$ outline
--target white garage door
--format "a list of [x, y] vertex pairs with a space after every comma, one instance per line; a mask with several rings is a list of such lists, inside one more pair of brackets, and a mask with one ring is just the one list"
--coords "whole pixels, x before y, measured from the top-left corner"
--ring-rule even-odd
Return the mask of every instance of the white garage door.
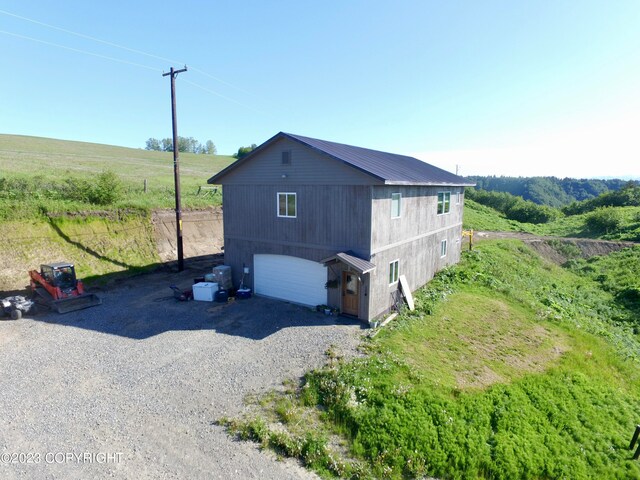
[[325, 286], [327, 279], [326, 267], [319, 263], [296, 257], [279, 255], [263, 254], [255, 254], [254, 259], [254, 289], [256, 294], [272, 297], [311, 306], [326, 304], [327, 300], [327, 293]]

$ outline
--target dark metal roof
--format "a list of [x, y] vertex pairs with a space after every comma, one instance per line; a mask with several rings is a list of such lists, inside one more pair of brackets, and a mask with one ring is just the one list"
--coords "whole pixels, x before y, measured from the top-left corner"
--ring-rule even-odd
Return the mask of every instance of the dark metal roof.
[[350, 252], [340, 252], [321, 261], [325, 265], [334, 261], [340, 261], [348, 265], [357, 271], [358, 273], [363, 274], [370, 272], [376, 269], [376, 265], [366, 260], [360, 258], [353, 255], [353, 252], [349, 251]]
[[216, 183], [229, 171], [248, 160], [276, 141], [282, 138], [289, 138], [357, 169], [387, 184], [394, 185], [438, 185], [471, 186], [476, 184], [466, 179], [417, 159], [413, 157], [379, 151], [287, 133], [280, 132], [255, 149], [242, 159], [235, 162], [208, 180], [208, 183]]

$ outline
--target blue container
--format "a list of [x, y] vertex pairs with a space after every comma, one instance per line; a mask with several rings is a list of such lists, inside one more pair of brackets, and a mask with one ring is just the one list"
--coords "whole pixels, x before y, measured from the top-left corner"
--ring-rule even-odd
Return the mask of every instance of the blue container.
[[240, 289], [236, 291], [236, 298], [241, 299], [247, 299], [251, 297], [251, 289], [245, 288], [247, 289]]

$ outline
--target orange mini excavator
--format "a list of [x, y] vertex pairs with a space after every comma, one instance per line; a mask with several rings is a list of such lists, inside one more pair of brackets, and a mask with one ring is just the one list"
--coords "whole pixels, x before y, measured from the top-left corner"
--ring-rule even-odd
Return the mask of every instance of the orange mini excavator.
[[39, 273], [36, 269], [29, 271], [31, 289], [34, 295], [41, 298], [37, 299], [59, 313], [65, 313], [99, 305], [103, 302], [95, 294], [85, 293], [82, 281], [76, 278], [74, 263], [60, 262], [58, 263], [42, 264]]

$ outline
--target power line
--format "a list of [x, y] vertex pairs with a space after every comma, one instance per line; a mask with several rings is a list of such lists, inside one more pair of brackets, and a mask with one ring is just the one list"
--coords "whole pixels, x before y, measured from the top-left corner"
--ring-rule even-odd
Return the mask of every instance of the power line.
[[71, 47], [47, 41], [11, 32], [0, 30], [0, 33], [18, 38], [24, 39], [35, 42], [79, 53], [104, 59], [116, 62], [139, 67], [157, 72], [161, 72], [161, 70], [157, 68], [142, 64], [112, 57], [92, 52]]
[[[0, 13], [9, 16], [44, 27], [129, 52], [170, 63], [183, 63], [151, 53], [88, 35], [27, 17], [0, 9]], [[138, 67], [158, 72], [163, 70], [146, 65], [81, 49], [79, 49], [11, 32], [0, 30], [0, 33], [11, 36], [54, 47], [119, 63]], [[253, 111], [264, 115], [265, 113], [254, 107], [246, 104], [216, 91], [194, 82], [184, 80], [184, 82], [208, 93]], [[259, 97], [243, 89], [221, 79], [203, 70], [191, 66], [191, 70], [247, 95], [257, 98]]]
[[[163, 72], [160, 69], [146, 65], [96, 53], [59, 44], [31, 37], [11, 32], [0, 30], [0, 34], [3, 34], [58, 48], [107, 60], [151, 70], [157, 72]], [[263, 113], [252, 107], [220, 93], [196, 83], [185, 80], [185, 82], [202, 90], [248, 109], [253, 110], [259, 113]], [[216, 78], [201, 71], [200, 72], [213, 78]]]
[[237, 104], [248, 109], [256, 111], [258, 113], [263, 113], [255, 108], [240, 102], [217, 92], [201, 85], [191, 81], [183, 79], [182, 82], [183, 82], [198, 88], [204, 91], [229, 101]]
[[[145, 51], [129, 47], [78, 32], [67, 29], [54, 25], [19, 15], [0, 9], [0, 14], [2, 14], [62, 32], [85, 39], [123, 50], [152, 58], [173, 64], [183, 64], [186, 63], [153, 54]], [[241, 88], [236, 86], [200, 69], [191, 67], [191, 70], [195, 71], [220, 83], [246, 94], [251, 95], [251, 93]], [[228, 100], [230, 98], [219, 95]]]
[[183, 63], [136, 49], [131, 48], [118, 44], [104, 40], [84, 34], [46, 23], [33, 19], [15, 14], [4, 10], [0, 10], [0, 13], [42, 26], [82, 38], [124, 50], [171, 63]]

